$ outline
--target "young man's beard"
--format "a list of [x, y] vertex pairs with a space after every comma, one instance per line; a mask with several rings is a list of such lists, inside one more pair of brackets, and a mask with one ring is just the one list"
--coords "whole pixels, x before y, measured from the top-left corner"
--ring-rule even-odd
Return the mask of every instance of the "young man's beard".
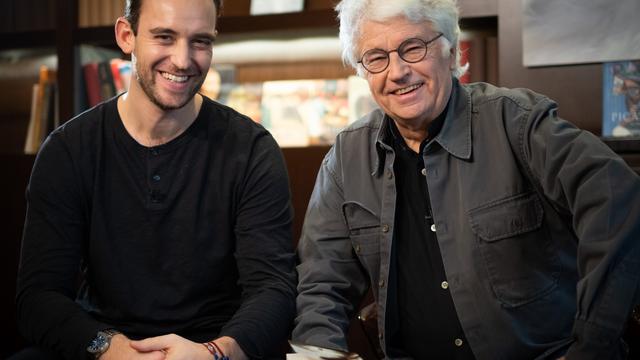
[[156, 80], [155, 82], [155, 71], [151, 70], [147, 72], [139, 71], [139, 63], [136, 61], [135, 81], [139, 81], [138, 82], [146, 95], [150, 100], [154, 104], [164, 111], [168, 111], [180, 109], [190, 102], [200, 89], [205, 80], [203, 76], [200, 76], [200, 79], [190, 91], [188, 95], [183, 102], [176, 105], [163, 103], [155, 91]]

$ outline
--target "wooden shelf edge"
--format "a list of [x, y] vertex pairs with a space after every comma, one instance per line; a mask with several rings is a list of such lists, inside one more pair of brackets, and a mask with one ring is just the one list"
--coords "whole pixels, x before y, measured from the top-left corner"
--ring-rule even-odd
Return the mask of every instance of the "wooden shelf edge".
[[114, 26], [103, 26], [95, 27], [79, 28], [75, 31], [74, 42], [76, 45], [83, 44], [98, 44], [115, 45], [115, 34]]
[[625, 138], [605, 137], [601, 137], [601, 140], [617, 153], [640, 153], [640, 138]]
[[[243, 33], [282, 30], [285, 23], [287, 30], [294, 29], [337, 27], [337, 21], [333, 10], [329, 9], [325, 10], [317, 10], [293, 13], [252, 16], [231, 16], [227, 17], [223, 16], [219, 19], [218, 30], [224, 34]], [[75, 31], [74, 38], [74, 44], [115, 44], [114, 26], [100, 26], [98, 27], [79, 28]]]
[[56, 47], [56, 29], [51, 29], [49, 30], [38, 30], [13, 33], [12, 32], [0, 33], [0, 49], [17, 49], [39, 47]]
[[280, 30], [285, 29], [289, 30], [294, 29], [302, 29], [336, 27], [338, 24], [335, 12], [331, 9], [325, 9], [321, 10], [315, 10], [293, 13], [252, 16], [233, 16], [225, 17], [224, 15], [220, 18], [218, 27], [220, 32], [225, 34]]

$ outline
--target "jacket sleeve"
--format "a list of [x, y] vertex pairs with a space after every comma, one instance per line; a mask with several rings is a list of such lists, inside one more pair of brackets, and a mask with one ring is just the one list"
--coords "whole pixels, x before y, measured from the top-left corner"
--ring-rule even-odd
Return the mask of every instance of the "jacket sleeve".
[[522, 120], [517, 136], [519, 144], [519, 157], [523, 158], [530, 176], [537, 181], [536, 185], [559, 212], [566, 214], [578, 239], [577, 250], [577, 263], [579, 278], [577, 285], [577, 309], [573, 331], [574, 341], [566, 355], [567, 359], [609, 359], [624, 358], [626, 350], [621, 338], [628, 317], [638, 299], [638, 285], [640, 274], [640, 179], [625, 162], [589, 132], [578, 129], [569, 123], [558, 118], [555, 103], [547, 99], [541, 99]]
[[353, 251], [347, 227], [343, 218], [343, 193], [340, 178], [336, 169], [340, 168], [338, 157], [340, 146], [335, 144], [322, 162], [309, 203], [298, 248], [299, 263], [298, 270], [299, 278], [297, 304], [297, 316], [292, 337], [294, 341], [341, 350], [347, 350], [346, 333], [356, 306], [361, 300], [369, 286], [369, 280]]
[[27, 211], [22, 243], [20, 264], [18, 272], [16, 297], [18, 324], [22, 334], [31, 344], [53, 350], [64, 355], [67, 359], [80, 359], [86, 357], [86, 347], [97, 331], [110, 327], [95, 320], [74, 302], [80, 270], [80, 262], [85, 232], [85, 216], [83, 212], [83, 202], [79, 193], [78, 178], [74, 176], [73, 161], [62, 140], [64, 133], [56, 130], [43, 145], [36, 159], [27, 189]]
[[222, 329], [220, 335], [233, 337], [250, 358], [262, 358], [282, 349], [288, 337], [295, 312], [295, 285], [296, 281], [295, 264], [291, 232], [292, 214], [287, 172], [282, 154], [276, 142], [265, 131], [264, 136], [258, 137], [253, 147], [252, 152], [238, 196], [235, 227], [236, 243], [235, 255], [239, 278], [238, 282], [242, 289], [242, 304], [229, 322]]

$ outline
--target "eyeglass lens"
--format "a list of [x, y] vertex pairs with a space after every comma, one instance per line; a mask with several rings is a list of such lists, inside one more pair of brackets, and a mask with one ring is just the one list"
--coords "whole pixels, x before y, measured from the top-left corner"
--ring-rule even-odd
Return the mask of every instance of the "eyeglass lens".
[[411, 38], [403, 41], [397, 49], [388, 51], [380, 49], [372, 49], [364, 53], [361, 62], [366, 70], [372, 73], [378, 73], [384, 71], [389, 64], [389, 54], [395, 51], [403, 61], [410, 63], [415, 63], [421, 61], [426, 56], [427, 52], [428, 44], [434, 41], [443, 34], [440, 34], [432, 40], [426, 42], [418, 38]]

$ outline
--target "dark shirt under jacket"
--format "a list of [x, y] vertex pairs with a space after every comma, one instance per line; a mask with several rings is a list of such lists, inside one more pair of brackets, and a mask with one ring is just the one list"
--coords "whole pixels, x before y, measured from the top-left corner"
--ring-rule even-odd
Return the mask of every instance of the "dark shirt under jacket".
[[[66, 123], [48, 137], [37, 157], [28, 187], [28, 207], [18, 281], [17, 298], [19, 322], [23, 335], [38, 346], [53, 349], [71, 359], [81, 359], [89, 342], [99, 329], [116, 328], [134, 339], [172, 333], [200, 342], [224, 335], [233, 336], [250, 357], [261, 357], [278, 348], [286, 339], [295, 309], [295, 275], [290, 226], [292, 218], [287, 175], [282, 155], [276, 143], [264, 128], [231, 109], [205, 98], [199, 114], [192, 125], [180, 136], [161, 146], [143, 147], [128, 134], [118, 114], [115, 98]], [[75, 287], [79, 268], [83, 274], [83, 287], [76, 295]]]
[[[397, 356], [408, 355], [417, 359], [474, 359], [473, 355], [466, 341], [449, 291], [445, 272], [431, 214], [423, 158], [407, 146], [393, 121], [389, 121], [388, 133], [396, 155], [394, 165], [397, 192], [395, 224], [390, 279], [388, 333], [391, 337], [390, 350], [397, 352]], [[445, 118], [441, 115], [430, 124], [428, 137], [419, 147], [422, 154], [425, 145], [439, 133]]]

